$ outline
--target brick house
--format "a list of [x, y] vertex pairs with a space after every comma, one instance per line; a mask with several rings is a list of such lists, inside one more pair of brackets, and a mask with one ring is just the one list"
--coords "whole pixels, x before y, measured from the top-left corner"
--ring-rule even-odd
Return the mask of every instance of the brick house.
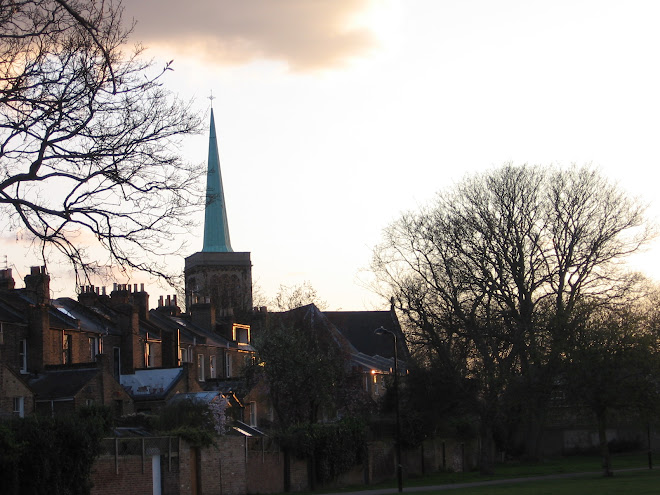
[[110, 371], [105, 360], [97, 359], [101, 352], [101, 330], [84, 325], [65, 310], [51, 303], [50, 298], [49, 277], [43, 267], [33, 267], [25, 279], [25, 289], [16, 289], [11, 270], [0, 270], [0, 355], [2, 359], [2, 379], [0, 383], [0, 413], [5, 414], [29, 415], [37, 411], [51, 414], [64, 413], [78, 406], [95, 403], [112, 406], [118, 400], [126, 401], [130, 405], [130, 400]]
[[0, 270], [0, 415], [60, 414], [84, 405], [97, 404], [109, 406], [119, 416], [137, 411], [154, 412], [176, 393], [219, 390], [233, 395], [238, 388], [240, 370], [253, 353], [248, 325], [233, 323], [225, 329], [208, 314], [206, 321], [197, 314], [198, 325], [191, 315], [181, 314], [174, 298], [160, 303], [158, 309], [148, 311], [149, 296], [142, 287], [116, 284], [108, 295], [104, 288], [83, 287], [77, 299], [63, 297], [50, 301], [49, 275], [43, 267], [33, 267], [25, 279], [25, 289], [16, 289], [11, 270]]

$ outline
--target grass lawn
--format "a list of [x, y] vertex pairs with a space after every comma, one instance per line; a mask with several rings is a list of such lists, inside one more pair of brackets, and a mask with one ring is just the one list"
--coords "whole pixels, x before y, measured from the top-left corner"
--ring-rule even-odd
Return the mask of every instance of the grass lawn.
[[[495, 466], [495, 474], [491, 476], [482, 476], [477, 472], [456, 473], [450, 472], [442, 472], [422, 477], [411, 477], [404, 480], [404, 488], [492, 481], [499, 481], [503, 484], [474, 487], [460, 487], [435, 491], [430, 490], [419, 493], [434, 493], [467, 495], [472, 494], [515, 495], [530, 494], [534, 495], [557, 494], [565, 495], [582, 494], [590, 495], [631, 494], [660, 494], [660, 469], [648, 470], [648, 458], [646, 453], [612, 455], [612, 466], [615, 471], [615, 477], [605, 478], [601, 476], [601, 461], [599, 456], [571, 456], [547, 459], [539, 463], [510, 462], [500, 463]], [[316, 493], [384, 489], [396, 487], [396, 480], [385, 483], [349, 487], [342, 489], [324, 489]], [[507, 479], [569, 474], [570, 473], [595, 473], [564, 479], [533, 480], [514, 483], [503, 482]], [[656, 467], [660, 467], [660, 455], [655, 455], [653, 460]], [[639, 469], [634, 471], [624, 471], [628, 469]]]
[[614, 477], [608, 478], [590, 476], [565, 479], [556, 479], [533, 481], [476, 487], [468, 487], [434, 491], [423, 491], [424, 495], [436, 493], [446, 495], [552, 495], [558, 494], [565, 495], [607, 495], [626, 494], [645, 495], [658, 494], [660, 490], [660, 470], [643, 470], [616, 473]]
[[[594, 472], [599, 473], [601, 469], [601, 458], [597, 456], [568, 456], [548, 459], [538, 463], [514, 462], [498, 463], [495, 467], [495, 474], [491, 476], [483, 476], [476, 472], [457, 473], [447, 472], [442, 472], [423, 477], [416, 477], [405, 480], [404, 485], [409, 486], [439, 485], [451, 483], [461, 483], [502, 479], [570, 473], [581, 473]], [[646, 453], [638, 453], [634, 454], [621, 454], [612, 456], [612, 466], [614, 470], [648, 467], [648, 458]], [[660, 466], [660, 458], [656, 457], [653, 461]], [[392, 482], [387, 486], [396, 486]]]

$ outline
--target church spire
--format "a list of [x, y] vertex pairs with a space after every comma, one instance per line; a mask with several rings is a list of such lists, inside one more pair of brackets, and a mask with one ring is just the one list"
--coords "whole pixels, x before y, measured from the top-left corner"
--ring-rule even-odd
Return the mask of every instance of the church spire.
[[222, 181], [220, 169], [220, 164], [215, 126], [213, 108], [211, 108], [210, 130], [209, 143], [206, 198], [203, 252], [234, 252], [231, 247]]

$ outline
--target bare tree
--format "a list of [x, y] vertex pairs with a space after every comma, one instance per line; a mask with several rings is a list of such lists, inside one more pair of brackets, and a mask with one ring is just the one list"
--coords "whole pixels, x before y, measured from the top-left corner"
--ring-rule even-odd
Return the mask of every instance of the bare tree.
[[[493, 432], [511, 390], [516, 389], [518, 398], [523, 397], [527, 416], [519, 419], [532, 430], [542, 424], [563, 344], [575, 323], [576, 306], [586, 294], [593, 300], [610, 301], [630, 288], [636, 278], [618, 270], [618, 264], [653, 235], [643, 220], [644, 207], [588, 167], [561, 169], [509, 165], [466, 179], [450, 190], [439, 194], [435, 202], [420, 212], [407, 213], [385, 230], [384, 242], [375, 249], [372, 265], [384, 297], [394, 297], [409, 326], [411, 342], [423, 346], [433, 359], [479, 385], [474, 406], [481, 416], [484, 457], [491, 451]], [[528, 431], [526, 451], [533, 456], [538, 448], [539, 431]], [[482, 469], [490, 470], [488, 457], [482, 458]]]
[[[186, 231], [189, 211], [201, 204], [202, 198], [196, 182], [203, 168], [185, 164], [179, 156], [178, 137], [199, 131], [200, 121], [187, 104], [177, 99], [163, 85], [163, 75], [171, 68], [169, 64], [157, 70], [150, 61], [143, 61], [140, 46], [127, 53], [127, 38], [132, 28], [122, 26], [122, 8], [120, 3], [89, 0], [8, 0], [0, 10], [0, 194], [1, 229], [25, 230], [37, 242], [45, 262], [48, 253], [53, 247], [71, 262], [79, 281], [104, 264], [145, 271], [160, 276], [170, 276], [157, 260], [178, 248], [170, 244], [175, 235]], [[89, 248], [95, 245], [103, 246], [108, 255], [108, 261], [101, 263]]]
[[310, 304], [313, 304], [322, 311], [326, 309], [327, 303], [320, 298], [316, 290], [308, 280], [299, 285], [290, 286], [280, 285], [275, 297], [271, 302], [277, 311], [287, 311]]
[[615, 414], [624, 415], [629, 421], [635, 418], [641, 423], [657, 414], [659, 398], [657, 383], [660, 372], [660, 352], [658, 338], [649, 329], [649, 324], [653, 324], [654, 314], [637, 301], [630, 301], [627, 305], [607, 307], [600, 306], [579, 326], [566, 353], [561, 384], [562, 389], [574, 407], [583, 407], [592, 412], [596, 420], [604, 476], [613, 476], [610, 451], [608, 443], [607, 430]]

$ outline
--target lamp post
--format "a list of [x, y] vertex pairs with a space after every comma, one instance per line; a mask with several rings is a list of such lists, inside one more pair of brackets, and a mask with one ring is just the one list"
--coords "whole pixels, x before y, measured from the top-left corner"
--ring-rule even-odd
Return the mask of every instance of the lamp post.
[[375, 334], [381, 336], [387, 334], [391, 335], [393, 339], [394, 353], [394, 383], [395, 401], [396, 423], [395, 437], [397, 477], [398, 491], [402, 492], [403, 487], [401, 455], [401, 443], [400, 420], [398, 368], [398, 354], [397, 335], [392, 331], [381, 326], [374, 331]]

